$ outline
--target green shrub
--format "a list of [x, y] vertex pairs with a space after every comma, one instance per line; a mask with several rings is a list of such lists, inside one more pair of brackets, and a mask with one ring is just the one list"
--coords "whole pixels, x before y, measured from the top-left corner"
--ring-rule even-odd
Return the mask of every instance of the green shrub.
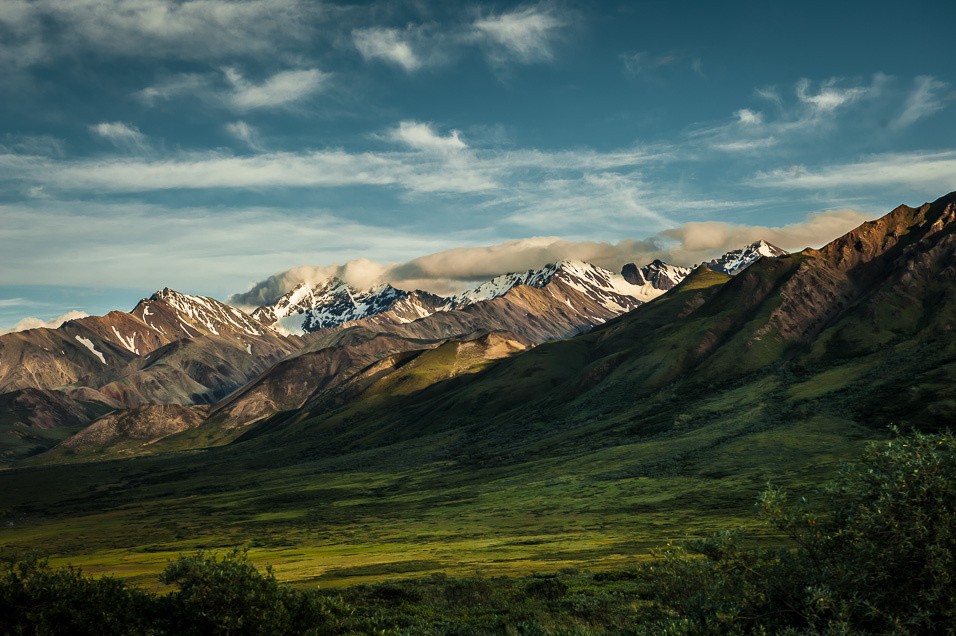
[[836, 484], [825, 492], [828, 504], [819, 512], [812, 511], [804, 500], [792, 505], [783, 491], [770, 487], [757, 499], [762, 517], [792, 540], [792, 549], [742, 549], [738, 533], [723, 532], [712, 539], [670, 550], [646, 572], [656, 578], [657, 600], [671, 615], [664, 624], [680, 625], [687, 634], [773, 633], [794, 632], [833, 634], [866, 633], [919, 634], [952, 632], [956, 617], [956, 439], [952, 434], [929, 435], [916, 433], [886, 443], [869, 445], [860, 461], [845, 468]]
[[219, 558], [201, 551], [193, 555], [184, 555], [167, 566], [161, 577], [162, 582], [179, 588], [163, 599], [167, 612], [169, 630], [175, 634], [228, 635], [236, 634], [251, 635], [331, 633], [335, 622], [350, 611], [345, 605], [323, 597], [279, 585], [270, 566], [263, 575], [249, 560], [246, 550], [234, 549]]
[[148, 595], [110, 577], [97, 579], [86, 577], [78, 570], [73, 568], [52, 569], [47, 560], [35, 556], [5, 558], [0, 566], [0, 634], [65, 634], [102, 636], [106, 634], [139, 634], [150, 633], [148, 625], [152, 616]]

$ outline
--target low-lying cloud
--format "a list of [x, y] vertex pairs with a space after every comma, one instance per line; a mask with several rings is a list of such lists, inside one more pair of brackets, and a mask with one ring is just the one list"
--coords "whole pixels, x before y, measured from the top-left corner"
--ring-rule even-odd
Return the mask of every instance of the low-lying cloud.
[[509, 241], [489, 246], [455, 248], [415, 258], [403, 263], [384, 265], [366, 259], [354, 260], [341, 265], [297, 267], [271, 276], [255, 284], [246, 292], [231, 296], [227, 301], [246, 308], [270, 303], [302, 283], [313, 286], [336, 277], [357, 288], [366, 288], [385, 281], [401, 289], [421, 289], [435, 293], [450, 294], [466, 288], [473, 283], [509, 272], [522, 271], [565, 259], [583, 260], [617, 272], [628, 262], [644, 264], [656, 259], [679, 265], [694, 265], [762, 239], [790, 251], [797, 251], [807, 247], [818, 247], [843, 234], [867, 220], [866, 215], [850, 210], [836, 210], [811, 214], [804, 221], [779, 227], [743, 225], [718, 222], [702, 222], [688, 223], [644, 239], [628, 239], [617, 242], [571, 241], [553, 237], [538, 237]]
[[68, 321], [88, 317], [87, 313], [81, 311], [73, 310], [51, 320], [45, 321], [35, 317], [27, 317], [22, 319], [18, 322], [10, 329], [4, 330], [0, 330], [0, 335], [40, 328], [47, 328], [54, 329], [58, 328]]

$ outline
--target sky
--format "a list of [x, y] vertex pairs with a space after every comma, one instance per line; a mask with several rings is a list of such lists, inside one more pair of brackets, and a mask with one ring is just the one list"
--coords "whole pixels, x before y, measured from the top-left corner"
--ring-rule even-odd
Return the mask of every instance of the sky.
[[687, 266], [762, 237], [790, 250], [823, 243], [901, 203], [917, 205], [956, 189], [956, 71], [951, 44], [956, 5], [952, 0], [900, 2], [798, 2], [564, 1], [529, 3], [372, 2], [352, 4], [298, 0], [3, 0], [0, 4], [0, 331], [132, 306], [163, 286], [252, 306], [298, 283], [336, 274], [359, 286], [383, 280], [438, 292], [457, 290], [477, 279], [576, 257], [611, 268], [657, 258]]

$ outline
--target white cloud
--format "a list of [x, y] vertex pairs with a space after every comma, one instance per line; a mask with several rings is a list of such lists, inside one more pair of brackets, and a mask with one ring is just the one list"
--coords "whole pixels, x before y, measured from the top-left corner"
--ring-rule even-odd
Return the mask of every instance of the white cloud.
[[54, 329], [58, 328], [67, 321], [88, 317], [87, 313], [81, 311], [73, 310], [51, 320], [45, 321], [35, 317], [27, 317], [22, 319], [18, 322], [10, 329], [4, 330], [0, 330], [0, 335], [8, 333], [25, 331], [30, 329], [47, 328]]
[[8, 37], [0, 42], [0, 61], [21, 67], [63, 56], [72, 56], [85, 51], [94, 51], [116, 55], [194, 60], [227, 59], [238, 55], [273, 54], [293, 43], [302, 43], [315, 36], [316, 26], [323, 18], [325, 10], [321, 4], [297, 0], [154, 0], [35, 0], [29, 2], [7, 0], [0, 4], [0, 25], [8, 29]]
[[770, 102], [781, 108], [783, 107], [783, 99], [779, 92], [775, 86], [767, 86], [754, 89], [755, 96]]
[[91, 133], [109, 142], [116, 147], [128, 151], [145, 151], [149, 149], [149, 142], [147, 137], [135, 126], [121, 122], [102, 122], [88, 127]]
[[766, 137], [764, 138], [730, 141], [716, 141], [712, 143], [711, 147], [719, 151], [743, 153], [762, 151], [777, 145], [779, 141], [774, 137]]
[[238, 110], [245, 110], [280, 107], [301, 101], [321, 90], [328, 81], [329, 75], [316, 69], [289, 70], [276, 73], [260, 84], [255, 84], [248, 81], [234, 68], [225, 68], [224, 73], [232, 89], [228, 99], [231, 105]]
[[763, 122], [763, 115], [759, 112], [748, 109], [740, 109], [735, 114], [738, 119], [738, 122], [743, 125], [756, 125]]
[[211, 78], [202, 74], [188, 73], [166, 78], [155, 84], [134, 93], [134, 97], [148, 106], [153, 106], [159, 101], [166, 101], [183, 95], [197, 97], [204, 95], [209, 89]]
[[[549, 194], [541, 184], [550, 179], [597, 179], [601, 174], [666, 161], [670, 158], [664, 148], [638, 148], [607, 152], [583, 150], [550, 152], [530, 150], [469, 149], [457, 130], [443, 136], [430, 125], [406, 120], [388, 134], [388, 139], [406, 145], [408, 149], [373, 152], [350, 152], [339, 149], [293, 152], [262, 152], [241, 156], [224, 152], [179, 153], [162, 158], [85, 158], [66, 161], [16, 153], [0, 154], [0, 181], [14, 182], [23, 188], [40, 186], [49, 191], [107, 192], [144, 192], [180, 189], [229, 189], [302, 187], [323, 188], [361, 185], [393, 188], [416, 194], [449, 193], [481, 195], [492, 201], [505, 201], [516, 193], [531, 192], [548, 198]], [[243, 134], [242, 126], [229, 128], [233, 134]]]
[[315, 68], [284, 70], [267, 77], [260, 83], [251, 82], [236, 67], [224, 67], [220, 74], [183, 74], [165, 78], [155, 84], [135, 92], [132, 96], [147, 105], [154, 106], [158, 102], [179, 98], [196, 99], [232, 110], [241, 112], [293, 106], [324, 90], [329, 86], [331, 75]]
[[946, 89], [948, 85], [930, 76], [917, 76], [914, 81], [914, 88], [907, 98], [902, 112], [893, 122], [893, 127], [900, 128], [909, 126], [921, 119], [927, 117], [944, 108], [944, 104], [938, 93]]
[[407, 145], [412, 148], [425, 151], [443, 153], [454, 152], [466, 149], [467, 145], [460, 139], [460, 131], [452, 130], [446, 138], [435, 132], [431, 124], [412, 121], [402, 121], [398, 127], [389, 133], [389, 138], [393, 140]]
[[753, 153], [776, 147], [785, 142], [799, 142], [813, 136], [819, 136], [833, 131], [836, 127], [841, 113], [855, 103], [878, 96], [888, 77], [877, 73], [867, 87], [861, 85], [840, 87], [841, 80], [833, 78], [821, 82], [817, 91], [812, 92], [810, 80], [802, 79], [795, 84], [796, 102], [787, 103], [774, 86], [761, 87], [754, 90], [754, 94], [757, 98], [771, 102], [777, 107], [769, 117], [763, 112], [747, 108], [736, 109], [731, 120], [718, 124], [699, 128], [690, 132], [688, 136], [691, 141], [720, 152]]
[[821, 190], [835, 188], [882, 187], [904, 185], [928, 191], [948, 192], [956, 188], [956, 151], [941, 152], [920, 152], [877, 155], [858, 162], [838, 164], [815, 169], [798, 166], [757, 173], [750, 183], [762, 187]]
[[255, 128], [244, 121], [229, 122], [225, 125], [225, 129], [228, 133], [254, 150], [262, 150], [258, 133]]
[[804, 78], [797, 83], [795, 91], [799, 101], [810, 106], [814, 111], [826, 113], [832, 112], [843, 106], [851, 103], [866, 96], [871, 91], [867, 87], [838, 88], [836, 79], [831, 79], [822, 83], [817, 93], [810, 93], [811, 81]]
[[397, 29], [391, 28], [366, 28], [356, 30], [352, 32], [353, 43], [365, 60], [379, 59], [395, 64], [410, 72], [422, 68], [423, 62], [413, 49], [413, 45], [409, 40], [409, 31], [401, 32]]
[[539, 6], [533, 6], [476, 20], [472, 25], [476, 36], [491, 47], [490, 56], [493, 62], [502, 62], [513, 59], [526, 63], [551, 60], [553, 56], [553, 44], [561, 29], [567, 25], [552, 11]]

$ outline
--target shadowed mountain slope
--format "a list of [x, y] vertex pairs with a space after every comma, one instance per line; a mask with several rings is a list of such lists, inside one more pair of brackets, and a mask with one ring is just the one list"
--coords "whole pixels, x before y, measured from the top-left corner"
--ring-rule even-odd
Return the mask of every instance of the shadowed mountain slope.
[[[171, 556], [192, 548], [253, 545], [253, 557], [274, 564], [284, 577], [308, 585], [340, 584], [442, 572], [544, 572], [566, 567], [616, 567], [661, 545], [752, 520], [753, 497], [769, 482], [811, 490], [866, 440], [880, 437], [889, 423], [928, 429], [952, 424], [956, 378], [956, 283], [953, 218], [956, 194], [915, 209], [902, 207], [818, 250], [760, 260], [734, 278], [700, 267], [664, 296], [585, 334], [511, 354], [525, 343], [506, 333], [478, 334], [468, 340], [393, 352], [368, 326], [314, 334], [299, 357], [330, 355], [335, 343], [369, 344], [383, 355], [352, 373], [348, 380], [317, 390], [299, 377], [292, 407], [250, 422], [221, 447], [200, 449], [210, 420], [150, 444], [191, 450], [115, 461], [17, 467], [0, 473], [0, 541], [17, 549], [43, 548], [104, 572], [131, 572], [147, 583]], [[256, 385], [256, 400], [280, 403], [282, 383]], [[154, 431], [144, 422], [116, 423], [115, 430], [144, 431], [140, 447]]]

